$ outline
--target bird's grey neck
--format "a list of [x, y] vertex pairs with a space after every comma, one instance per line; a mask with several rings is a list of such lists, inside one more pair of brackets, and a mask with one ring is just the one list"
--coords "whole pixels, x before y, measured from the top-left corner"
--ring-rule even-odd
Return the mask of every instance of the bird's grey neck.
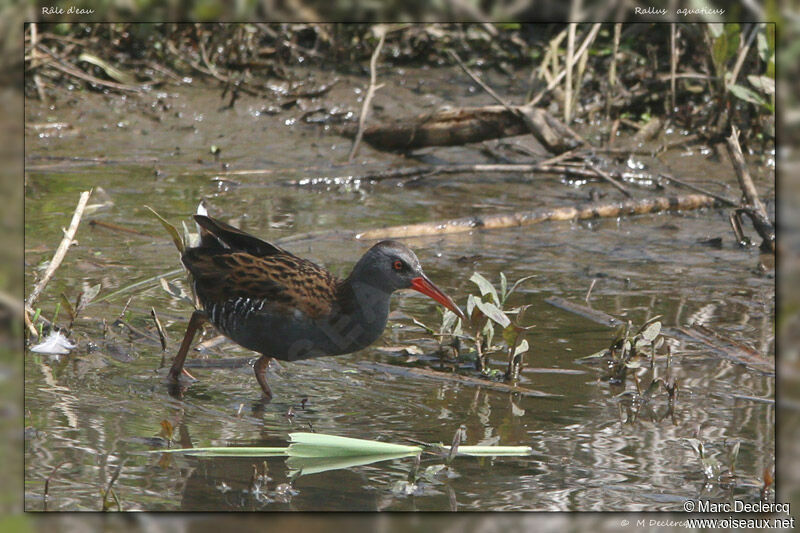
[[368, 282], [351, 280], [348, 280], [352, 290], [353, 308], [351, 313], [360, 319], [360, 322], [368, 327], [376, 327], [382, 330], [386, 323], [388, 318], [389, 308], [391, 293]]

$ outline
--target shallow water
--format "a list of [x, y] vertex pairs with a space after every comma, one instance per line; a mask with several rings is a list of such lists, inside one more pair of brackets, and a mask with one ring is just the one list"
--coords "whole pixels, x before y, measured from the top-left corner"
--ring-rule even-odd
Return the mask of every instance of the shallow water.
[[[158, 221], [143, 206], [150, 205], [173, 224], [187, 223], [199, 200], [205, 198], [211, 213], [271, 241], [316, 230], [351, 230], [585, 202], [592, 188], [615, 202], [620, 194], [600, 183], [569, 183], [548, 175], [450, 175], [410, 184], [353, 182], [310, 187], [287, 186], [286, 180], [359, 175], [367, 170], [415, 165], [400, 154], [382, 154], [363, 145], [354, 165], [344, 165], [351, 142], [318, 125], [302, 123], [297, 107], [271, 115], [264, 100], [242, 96], [232, 110], [222, 110], [217, 87], [170, 87], [164, 92], [128, 98], [75, 92], [64, 96], [51, 110], [28, 100], [26, 140], [26, 286], [31, 288], [59, 241], [81, 191], [96, 188], [73, 247], [39, 302], [44, 316], [52, 317], [61, 292], [73, 301], [84, 286], [101, 285], [100, 295], [75, 321], [73, 336], [80, 346], [68, 356], [25, 355], [26, 510], [97, 510], [102, 506], [100, 493], [122, 465], [114, 490], [123, 510], [680, 510], [686, 498], [757, 500], [764, 469], [774, 465], [774, 378], [724, 360], [703, 345], [675, 341], [671, 373], [680, 386], [673, 414], [668, 417], [666, 394], [658, 393], [634, 418], [629, 394], [636, 385], [611, 386], [600, 367], [576, 361], [611, 344], [613, 330], [545, 303], [553, 295], [581, 304], [594, 279], [590, 306], [637, 325], [658, 314], [669, 328], [698, 322], [770, 359], [774, 358], [774, 274], [761, 269], [757, 248], [740, 249], [733, 241], [725, 209], [570, 223], [546, 223], [522, 228], [408, 239], [430, 277], [462, 306], [475, 287], [468, 279], [475, 270], [495, 282], [503, 271], [511, 281], [533, 275], [512, 298], [513, 305], [530, 304], [525, 320], [536, 325], [519, 385], [559, 396], [553, 399], [524, 397], [453, 382], [384, 372], [369, 363], [414, 364], [398, 347], [418, 346], [429, 354], [435, 345], [408, 317], [438, 326], [436, 304], [415, 293], [397, 293], [391, 306], [395, 316], [379, 343], [356, 354], [280, 365], [269, 371], [275, 400], [262, 407], [248, 361], [254, 354], [228, 343], [192, 357], [205, 361], [233, 360], [229, 368], [190, 368], [199, 379], [177, 400], [162, 382], [191, 314], [191, 304], [168, 295], [154, 278], [163, 274], [176, 285], [186, 287], [176, 250]], [[292, 464], [281, 457], [265, 459], [269, 481], [257, 491], [251, 484], [254, 466], [263, 473], [263, 460], [196, 458], [143, 453], [157, 447], [163, 419], [172, 422], [177, 445], [285, 445], [291, 432], [308, 431], [394, 442], [450, 442], [459, 425], [467, 426], [467, 444], [531, 445], [530, 457], [455, 458], [448, 476], [419, 477], [428, 466], [442, 464], [442, 458], [424, 454], [418, 466], [412, 457], [295, 477]], [[444, 105], [484, 105], [492, 102], [445, 71], [408, 69], [389, 78], [376, 99], [376, 120], [399, 113], [422, 113]], [[677, 176], [710, 188], [708, 176], [729, 186], [728, 196], [737, 197], [736, 179], [727, 163], [697, 149], [663, 154], [657, 165], [668, 165]], [[320, 237], [285, 245], [343, 276], [370, 243]], [[699, 438], [724, 465], [731, 444], [741, 442], [734, 484], [705, 483], [701, 464], [686, 438]], [[359, 110], [354, 89], [364, 81], [344, 78], [317, 104]], [[474, 148], [426, 150], [421, 159], [467, 163], [488, 161]], [[758, 189], [771, 193], [774, 176], [765, 156], [751, 158]], [[168, 350], [163, 355], [150, 314], [154, 307], [168, 334]], [[116, 232], [88, 223], [93, 220], [132, 228], [146, 235]], [[147, 279], [139, 288], [110, 297], [115, 291]], [[50, 122], [70, 124], [59, 130], [33, 126]], [[306, 72], [321, 84], [333, 75]], [[49, 499], [43, 499], [45, 482], [59, 464], [49, 484]], [[420, 478], [409, 495], [402, 482]], [[700, 243], [721, 236], [721, 248]], [[212, 144], [222, 148], [218, 162], [210, 152]], [[420, 356], [426, 364], [439, 367], [434, 357]], [[660, 375], [667, 376], [663, 358], [658, 361]], [[113, 324], [120, 315], [131, 328]], [[635, 194], [649, 194], [629, 183]]]

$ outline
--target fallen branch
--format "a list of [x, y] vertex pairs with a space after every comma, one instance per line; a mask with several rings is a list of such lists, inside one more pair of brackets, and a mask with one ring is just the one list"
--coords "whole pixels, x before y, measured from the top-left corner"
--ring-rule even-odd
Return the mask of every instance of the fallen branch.
[[674, 337], [679, 337], [681, 333], [690, 340], [701, 343], [713, 349], [713, 353], [718, 356], [744, 366], [749, 369], [768, 375], [775, 375], [774, 361], [767, 359], [754, 350], [738, 342], [718, 334], [706, 326], [700, 325], [695, 325], [690, 327], [667, 328], [665, 332]]
[[[492, 105], [475, 108], [462, 108], [441, 110], [388, 124], [377, 125], [364, 128], [362, 137], [373, 147], [383, 150], [408, 150], [432, 146], [455, 146], [530, 133], [550, 152], [559, 154], [572, 149], [584, 140], [560, 121], [542, 109], [525, 106]], [[341, 130], [344, 135], [353, 135], [353, 127], [346, 126]]]
[[457, 382], [465, 385], [483, 387], [504, 392], [517, 393], [522, 395], [531, 397], [555, 399], [563, 397], [560, 395], [546, 393], [532, 389], [507, 384], [469, 376], [464, 376], [456, 373], [442, 372], [429, 369], [408, 367], [404, 367], [382, 363], [372, 362], [362, 362], [358, 365], [372, 370], [381, 371], [393, 374], [410, 375]]
[[28, 298], [26, 302], [28, 307], [33, 308], [42, 291], [46, 286], [63, 260], [73, 240], [76, 233], [86, 206], [92, 191], [91, 190], [81, 193], [79, 201], [72, 218], [70, 225], [56, 251], [44, 275], [35, 286]]
[[624, 322], [604, 312], [590, 308], [590, 307], [571, 302], [559, 297], [550, 297], [545, 299], [545, 302], [558, 308], [586, 318], [604, 326], [615, 327], [623, 324]]
[[660, 197], [606, 204], [591, 204], [579, 207], [542, 208], [534, 210], [507, 214], [468, 217], [409, 225], [405, 225], [369, 230], [356, 235], [357, 239], [372, 240], [448, 234], [472, 231], [476, 229], [495, 229], [526, 226], [546, 221], [569, 221], [654, 213], [664, 211], [690, 210], [713, 206], [717, 203], [714, 198], [704, 195], [693, 194], [673, 197]]
[[[300, 186], [312, 186], [321, 185], [326, 186], [347, 183], [357, 180], [379, 181], [393, 179], [403, 179], [427, 177], [450, 174], [483, 173], [509, 173], [520, 174], [525, 173], [567, 175], [577, 176], [586, 179], [606, 179], [603, 175], [592, 169], [568, 164], [556, 165], [543, 163], [533, 164], [516, 163], [502, 164], [469, 164], [431, 165], [393, 169], [353, 176], [337, 177], [304, 178], [299, 180], [289, 180], [283, 183], [287, 185]], [[620, 173], [613, 171], [616, 176], [611, 179], [617, 180], [621, 179]], [[605, 174], [610, 177], [610, 173]]]

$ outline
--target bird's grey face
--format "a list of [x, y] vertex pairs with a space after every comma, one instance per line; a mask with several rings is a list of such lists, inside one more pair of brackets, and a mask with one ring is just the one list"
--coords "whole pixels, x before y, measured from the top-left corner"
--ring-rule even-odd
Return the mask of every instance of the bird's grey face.
[[376, 275], [383, 280], [383, 286], [393, 291], [412, 287], [412, 280], [424, 275], [419, 261], [415, 254], [403, 244], [395, 241], [381, 241], [370, 250], [371, 255], [374, 251], [374, 265], [377, 271]]
[[371, 248], [354, 269], [354, 273], [360, 270], [362, 280], [375, 286], [391, 292], [401, 289], [413, 289], [430, 297], [463, 318], [463, 314], [450, 297], [443, 293], [424, 273], [416, 255], [403, 244], [396, 241], [382, 241]]

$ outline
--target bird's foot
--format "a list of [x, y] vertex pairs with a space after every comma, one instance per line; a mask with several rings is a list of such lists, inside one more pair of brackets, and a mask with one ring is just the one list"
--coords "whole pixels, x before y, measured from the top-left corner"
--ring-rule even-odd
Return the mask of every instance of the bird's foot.
[[186, 380], [187, 377], [190, 382], [200, 381], [185, 369], [186, 368], [177, 369], [173, 367], [169, 371], [166, 377], [166, 382], [170, 384], [178, 384]]

